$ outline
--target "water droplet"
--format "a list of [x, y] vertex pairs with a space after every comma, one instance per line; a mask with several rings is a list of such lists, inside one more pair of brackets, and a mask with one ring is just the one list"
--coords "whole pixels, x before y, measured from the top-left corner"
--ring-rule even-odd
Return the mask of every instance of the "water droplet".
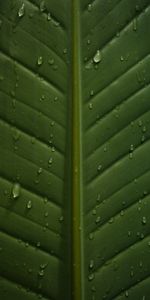
[[143, 126], [142, 125], [142, 120], [139, 120], [138, 123], [139, 127]]
[[142, 131], [144, 133], [145, 133], [147, 129], [146, 130], [146, 126], [143, 126]]
[[142, 220], [142, 224], [145, 225], [147, 221], [145, 216], [143, 216]]
[[97, 224], [101, 221], [101, 217], [99, 216], [98, 216], [95, 221], [96, 225]]
[[45, 1], [41, 1], [40, 6], [40, 11], [43, 12], [46, 10]]
[[55, 64], [54, 63], [54, 59], [52, 58], [48, 60], [48, 63], [51, 65]]
[[91, 98], [94, 94], [94, 90], [91, 90], [90, 93]]
[[48, 212], [45, 212], [44, 216], [47, 217], [48, 217]]
[[133, 152], [134, 148], [133, 144], [131, 144], [130, 147], [130, 151]]
[[94, 235], [95, 234], [91, 233], [89, 235], [89, 240], [93, 240], [94, 239]]
[[0, 29], [2, 27], [2, 23], [3, 23], [1, 19], [0, 21]]
[[97, 51], [93, 59], [94, 63], [99, 63], [102, 59], [101, 53], [100, 50], [97, 50]]
[[143, 262], [141, 260], [139, 264], [140, 268], [142, 268], [143, 264]]
[[100, 164], [97, 169], [97, 170], [99, 173], [102, 168], [102, 165]]
[[65, 217], [61, 216], [60, 215], [59, 222], [63, 222], [64, 218]]
[[112, 224], [114, 222], [114, 218], [112, 218], [114, 217], [110, 218], [109, 223], [110, 224]]
[[19, 7], [18, 15], [20, 18], [24, 16], [25, 12], [25, 6], [24, 2], [20, 8]]
[[91, 101], [88, 106], [91, 111], [93, 107], [93, 103]]
[[49, 13], [48, 12], [47, 19], [49, 22], [52, 18], [51, 19], [51, 14]]
[[15, 183], [13, 186], [12, 193], [14, 199], [18, 198], [20, 195], [20, 184], [19, 183]]
[[94, 273], [92, 273], [88, 275], [88, 280], [91, 281], [93, 280], [95, 276]]
[[100, 194], [98, 194], [97, 197], [96, 201], [99, 202], [100, 202], [100, 198], [101, 198]]
[[129, 297], [129, 292], [127, 291], [125, 291], [125, 296], [128, 297]]
[[64, 54], [67, 54], [67, 50], [66, 47], [63, 51]]
[[26, 205], [27, 209], [31, 209], [32, 207], [32, 203], [30, 199], [27, 203], [27, 207]]
[[36, 247], [38, 247], [42, 246], [41, 245], [40, 241], [39, 243], [38, 241], [36, 245], [38, 246]]
[[42, 65], [43, 61], [43, 60], [42, 56], [39, 56], [37, 62], [38, 66]]
[[92, 211], [92, 215], [96, 215], [96, 209], [93, 209]]
[[38, 274], [41, 278], [42, 277], [44, 276], [44, 270], [43, 269], [39, 271]]
[[120, 216], [124, 216], [124, 210], [122, 210], [121, 209]]
[[120, 59], [121, 62], [125, 61], [124, 60], [123, 56], [121, 56]]
[[131, 231], [128, 231], [128, 237], [132, 236], [131, 235]]
[[93, 269], [94, 265], [94, 260], [90, 260], [89, 267], [91, 269]]
[[37, 172], [39, 176], [41, 174], [43, 169], [40, 167]]
[[88, 4], [88, 11], [91, 12], [92, 10], [92, 4]]

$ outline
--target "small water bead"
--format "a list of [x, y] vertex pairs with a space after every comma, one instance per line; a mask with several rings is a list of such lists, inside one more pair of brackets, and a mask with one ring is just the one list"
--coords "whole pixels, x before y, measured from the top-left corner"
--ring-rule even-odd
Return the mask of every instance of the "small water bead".
[[101, 221], [101, 217], [99, 216], [98, 216], [95, 221], [96, 225], [97, 224]]
[[49, 213], [48, 215], [48, 212], [45, 212], [44, 216], [47, 217], [48, 217]]
[[23, 3], [21, 7], [19, 9], [18, 14], [19, 18], [23, 17], [25, 13], [25, 4]]
[[125, 291], [125, 296], [128, 297], [129, 297], [129, 292], [127, 291]]
[[88, 11], [91, 12], [92, 10], [92, 4], [88, 4]]
[[61, 217], [60, 215], [59, 222], [63, 222], [64, 221], [64, 217], [62, 216]]
[[145, 133], [147, 129], [146, 130], [146, 126], [143, 126], [142, 131], [144, 133]]
[[100, 62], [101, 62], [102, 58], [102, 56], [100, 50], [97, 50], [97, 51], [93, 59], [94, 63], [96, 63], [96, 64]]
[[38, 66], [41, 66], [43, 62], [43, 57], [41, 56], [39, 56], [37, 62]]
[[27, 207], [26, 205], [27, 209], [31, 209], [32, 207], [32, 203], [30, 199], [27, 203]]
[[145, 216], [143, 216], [142, 220], [142, 224], [145, 225], [146, 225], [146, 223], [147, 221]]
[[51, 14], [49, 12], [47, 15], [47, 19], [49, 22], [52, 18], [51, 19]]
[[42, 244], [38, 241], [36, 245], [38, 247], [42, 246], [40, 245]]
[[91, 281], [93, 280], [95, 276], [94, 273], [92, 273], [88, 275], [88, 280]]
[[91, 111], [93, 108], [93, 103], [91, 101], [88, 106]]
[[63, 53], [66, 54], [67, 54], [67, 49], [65, 49], [67, 48], [63, 49]]
[[99, 202], [100, 202], [101, 196], [102, 195], [98, 194], [97, 197], [96, 201]]
[[44, 276], [44, 270], [43, 269], [39, 271], [38, 274], [41, 278], [42, 277]]
[[94, 238], [94, 233], [90, 233], [89, 236], [89, 240], [93, 240]]
[[143, 123], [142, 124], [142, 120], [139, 120], [138, 123], [139, 127], [141, 127]]
[[101, 163], [97, 168], [97, 171], [100, 172], [102, 168], [102, 167]]
[[133, 144], [131, 144], [130, 147], [130, 152], [133, 152], [134, 148]]
[[96, 215], [96, 209], [93, 209], [92, 211], [92, 215]]
[[48, 60], [49, 65], [53, 65], [54, 63], [54, 59], [52, 58]]
[[12, 191], [12, 195], [14, 199], [17, 199], [20, 195], [20, 184], [19, 183], [15, 183], [13, 186]]
[[43, 169], [40, 167], [37, 172], [38, 176], [39, 175], [42, 173]]
[[124, 61], [124, 57], [122, 55], [120, 58], [121, 63], [122, 62]]
[[94, 260], [90, 260], [89, 267], [89, 269], [93, 269], [94, 267]]

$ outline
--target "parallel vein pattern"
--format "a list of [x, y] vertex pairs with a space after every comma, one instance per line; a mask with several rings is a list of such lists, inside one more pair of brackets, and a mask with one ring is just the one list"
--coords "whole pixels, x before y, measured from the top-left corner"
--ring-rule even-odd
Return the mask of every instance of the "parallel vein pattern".
[[[150, 103], [149, 99], [150, 89], [150, 81], [149, 72], [150, 62], [149, 58], [150, 48], [149, 36], [150, 32], [150, 14], [149, 1], [120, 1], [94, 1], [90, 6], [87, 2], [87, 10], [83, 9], [82, 37], [83, 55], [82, 59], [83, 63], [82, 69], [83, 85], [82, 93], [83, 99], [83, 148], [84, 204], [84, 244], [85, 300], [95, 299], [99, 300], [106, 299], [125, 299], [129, 297], [133, 299], [148, 299], [150, 292], [150, 287], [148, 287], [150, 272], [149, 258], [150, 252], [150, 224], [149, 215], [150, 209], [149, 182], [150, 158], [149, 160], [150, 146], [149, 136], [150, 128]], [[98, 14], [102, 14], [101, 19]], [[88, 26], [84, 26], [87, 21]]]
[[33, 300], [38, 299], [51, 300], [66, 299], [70, 298], [70, 280], [66, 280], [70, 267], [65, 265], [69, 255], [69, 231], [66, 216], [68, 210], [66, 202], [67, 197], [66, 188], [66, 168], [67, 138], [66, 129], [68, 125], [68, 96], [70, 92], [68, 88], [69, 69], [68, 62], [68, 50], [70, 43], [68, 35], [69, 20], [67, 16], [67, 10], [70, 4], [67, 0], [61, 7], [61, 11], [57, 10], [60, 1], [8, 1], [0, 1], [0, 130], [0, 267], [0, 299], [15, 300], [20, 299]]

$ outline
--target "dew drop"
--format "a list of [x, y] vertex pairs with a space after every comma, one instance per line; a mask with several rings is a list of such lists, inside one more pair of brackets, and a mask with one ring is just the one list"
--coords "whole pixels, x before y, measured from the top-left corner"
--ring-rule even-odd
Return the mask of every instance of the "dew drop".
[[94, 63], [98, 63], [101, 62], [102, 58], [100, 50], [97, 50], [97, 51], [93, 59]]
[[37, 172], [37, 173], [39, 176], [42, 172], [42, 168], [40, 167]]
[[93, 240], [94, 239], [94, 235], [95, 234], [91, 233], [89, 235], [89, 240]]
[[92, 273], [88, 275], [88, 280], [91, 281], [93, 280], [95, 276], [94, 277], [94, 273]]
[[51, 14], [49, 13], [48, 12], [47, 19], [49, 22], [52, 18], [51, 19]]
[[94, 260], [90, 260], [89, 267], [91, 269], [93, 269], [94, 265]]
[[51, 65], [55, 64], [54, 63], [54, 59], [52, 58], [48, 60], [48, 63]]
[[44, 270], [43, 269], [39, 271], [38, 274], [41, 278], [42, 277], [44, 276]]
[[101, 217], [99, 216], [98, 216], [95, 221], [96, 225], [97, 224], [101, 221]]
[[121, 56], [120, 59], [121, 62], [125, 61], [124, 60], [123, 56]]
[[43, 61], [43, 60], [42, 56], [39, 56], [37, 62], [38, 66], [42, 65]]
[[102, 168], [102, 165], [100, 164], [97, 169], [98, 172], [100, 172]]
[[145, 225], [147, 221], [145, 216], [143, 216], [142, 220], [142, 224]]
[[32, 204], [31, 200], [29, 200], [26, 207], [28, 208], [26, 209], [31, 209], [32, 208]]
[[14, 199], [17, 199], [20, 195], [20, 184], [19, 183], [15, 183], [13, 186], [12, 193]]
[[88, 4], [88, 11], [91, 12], [92, 10], [92, 4]]
[[61, 217], [60, 215], [59, 222], [63, 222], [64, 221], [64, 217], [62, 216]]
[[93, 109], [93, 105], [91, 101], [88, 106], [91, 111]]
[[23, 17], [25, 13], [25, 4], [23, 3], [21, 7], [19, 9], [18, 14], [19, 18]]

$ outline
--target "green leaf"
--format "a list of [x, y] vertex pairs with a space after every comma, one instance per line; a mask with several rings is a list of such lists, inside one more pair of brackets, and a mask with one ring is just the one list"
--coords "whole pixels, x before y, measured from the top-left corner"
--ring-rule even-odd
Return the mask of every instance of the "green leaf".
[[149, 183], [150, 175], [150, 96], [150, 13], [149, 0], [95, 0], [91, 2], [84, 0], [44, 0], [6, 0], [0, 2], [0, 300], [28, 300], [43, 299], [56, 300], [60, 299], [69, 300], [122, 300], [128, 298], [134, 300], [148, 300], [150, 293], [150, 219], [150, 187]]

